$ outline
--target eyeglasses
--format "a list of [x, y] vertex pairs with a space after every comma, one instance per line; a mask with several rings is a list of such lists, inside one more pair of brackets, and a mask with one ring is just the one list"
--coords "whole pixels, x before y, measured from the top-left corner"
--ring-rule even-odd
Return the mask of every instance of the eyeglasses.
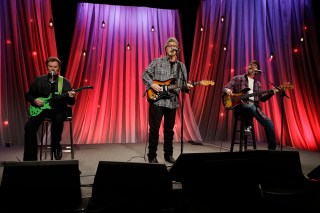
[[167, 45], [167, 47], [174, 47], [178, 48], [178, 46], [176, 45]]

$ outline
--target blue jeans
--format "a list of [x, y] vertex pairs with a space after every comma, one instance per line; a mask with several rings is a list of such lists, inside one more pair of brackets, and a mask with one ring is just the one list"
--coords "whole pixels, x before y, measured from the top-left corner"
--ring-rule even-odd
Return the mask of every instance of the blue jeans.
[[264, 128], [268, 145], [268, 149], [271, 150], [276, 150], [277, 145], [276, 142], [274, 127], [273, 121], [269, 118], [261, 115], [257, 109], [257, 106], [253, 104], [244, 104], [246, 103], [238, 105], [235, 109], [237, 111], [234, 113], [239, 113], [241, 116], [245, 126], [249, 126], [248, 125], [253, 118], [257, 118], [256, 119]]

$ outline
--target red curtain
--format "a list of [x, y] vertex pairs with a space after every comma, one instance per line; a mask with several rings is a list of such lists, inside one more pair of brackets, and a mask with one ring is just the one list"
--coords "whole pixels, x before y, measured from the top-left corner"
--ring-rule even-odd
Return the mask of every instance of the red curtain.
[[[260, 78], [266, 89], [287, 82], [294, 84], [294, 89], [285, 91], [290, 98], [281, 98], [278, 94], [262, 105], [265, 112], [274, 121], [278, 143], [300, 149], [320, 151], [319, 118], [320, 104], [317, 95], [320, 83], [319, 42], [311, 0], [299, 1], [253, 1], [239, 0], [221, 1], [210, 0], [202, 2], [198, 10], [193, 52], [189, 79], [197, 81], [204, 80], [211, 80], [215, 82], [215, 86], [200, 86], [193, 88], [191, 95], [185, 95], [183, 118], [179, 108], [175, 131], [175, 141], [180, 141], [181, 125], [183, 128], [184, 140], [209, 141], [219, 141], [230, 140], [232, 119], [231, 111], [225, 110], [221, 102], [221, 89], [235, 74], [243, 74], [248, 61], [255, 59], [260, 61], [263, 72]], [[77, 94], [77, 102], [74, 108], [74, 135], [76, 144], [109, 143], [135, 143], [147, 141], [148, 126], [147, 101], [143, 95], [145, 89], [141, 77], [142, 72], [152, 59], [164, 55], [164, 43], [169, 36], [176, 36], [181, 44], [180, 60], [184, 62], [183, 51], [183, 38], [181, 34], [179, 11], [140, 7], [117, 6], [79, 3], [69, 61], [63, 63], [66, 68], [66, 77], [70, 79], [74, 88], [89, 85], [95, 86], [93, 90], [83, 90]], [[27, 105], [24, 98], [24, 94], [35, 77], [46, 72], [44, 62], [49, 55], [57, 55], [54, 28], [49, 28], [49, 21], [52, 17], [50, 0], [2, 0], [0, 4], [0, 99], [1, 121], [0, 132], [1, 144], [10, 141], [17, 144], [23, 144], [24, 124], [28, 115]], [[265, 141], [264, 132], [260, 125], [256, 125], [258, 140]], [[106, 24], [104, 28], [100, 27], [103, 20]], [[156, 32], [150, 31], [153, 25]], [[126, 50], [129, 43], [131, 50]], [[282, 99], [284, 110], [282, 114]]]
[[54, 29], [49, 27], [49, 22], [52, 16], [51, 9], [51, 0], [30, 0], [26, 1], [16, 0], [4, 0], [0, 2], [0, 55], [0, 84], [1, 88], [0, 95], [0, 119], [1, 123], [0, 130], [0, 143], [4, 144], [9, 141], [15, 144], [23, 144], [24, 125], [28, 115], [27, 105], [24, 96], [34, 78], [42, 74], [46, 73], [45, 64], [46, 58], [51, 55], [57, 55], [57, 51], [55, 38]]
[[[191, 98], [192, 107], [202, 136], [205, 141], [222, 141], [231, 139], [232, 123], [232, 112], [224, 109], [221, 99], [221, 92], [224, 85], [235, 75], [244, 74], [247, 63], [253, 59], [258, 60], [261, 64], [262, 73], [259, 80], [265, 85], [265, 89], [271, 89], [274, 84], [278, 86], [288, 82], [294, 85], [294, 89], [285, 91], [289, 98], [281, 98], [279, 94], [262, 104], [264, 111], [274, 121], [276, 133], [279, 145], [290, 146], [300, 149], [316, 151], [320, 149], [320, 115], [320, 103], [317, 97], [318, 86], [320, 82], [318, 40], [315, 21], [313, 14], [311, 1], [253, 1], [240, 0], [222, 1], [203, 1], [198, 11], [194, 45], [197, 50], [193, 52], [190, 71], [190, 78], [197, 79], [210, 79], [216, 82], [214, 88], [196, 88]], [[261, 125], [256, 124], [258, 140], [265, 141], [264, 131]], [[280, 110], [284, 105], [284, 112]], [[303, 43], [301, 37], [305, 38]]]
[[[78, 94], [74, 112], [75, 141], [82, 144], [113, 143], [135, 143], [148, 141], [148, 108], [149, 104], [144, 96], [145, 86], [142, 81], [142, 73], [153, 58], [163, 56], [165, 43], [170, 36], [176, 37], [180, 42], [181, 48], [183, 45], [181, 36], [180, 21], [178, 11], [141, 7], [118, 6], [97, 4], [79, 3], [78, 7], [72, 46], [66, 76], [72, 81], [75, 88], [87, 85], [94, 85], [94, 91], [84, 91]], [[199, 130], [194, 119], [188, 95], [185, 95], [184, 110], [184, 123], [183, 130], [184, 140], [202, 140]], [[181, 141], [181, 110], [178, 110], [174, 141]], [[182, 48], [180, 60], [184, 61]], [[160, 131], [161, 141], [163, 141], [162, 128]], [[86, 56], [82, 55], [85, 50]], [[104, 21], [105, 26], [101, 27]]]

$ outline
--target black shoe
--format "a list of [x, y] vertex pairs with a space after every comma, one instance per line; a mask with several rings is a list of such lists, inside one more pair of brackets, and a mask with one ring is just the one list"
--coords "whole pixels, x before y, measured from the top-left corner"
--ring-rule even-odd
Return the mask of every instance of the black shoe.
[[166, 161], [173, 164], [174, 162], [175, 164], [175, 159], [171, 156], [165, 156], [164, 159], [165, 157], [165, 161]]
[[158, 163], [157, 158], [155, 157], [151, 158], [148, 158], [149, 163]]
[[61, 160], [62, 156], [62, 150], [60, 146], [58, 149], [57, 147], [54, 151], [54, 156], [56, 160]]
[[251, 134], [252, 126], [248, 126], [248, 127], [244, 129], [244, 134], [246, 135], [250, 135]]

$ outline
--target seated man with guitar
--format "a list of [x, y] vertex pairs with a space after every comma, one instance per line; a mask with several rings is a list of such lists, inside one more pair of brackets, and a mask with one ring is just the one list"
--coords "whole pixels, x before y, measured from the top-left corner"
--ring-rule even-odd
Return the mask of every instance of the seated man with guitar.
[[[76, 92], [71, 88], [70, 80], [58, 75], [61, 67], [61, 60], [55, 57], [49, 57], [46, 61], [46, 67], [49, 73], [36, 78], [30, 87], [26, 95], [26, 99], [31, 105], [30, 116], [25, 124], [24, 149], [23, 161], [37, 161], [37, 152], [38, 148], [37, 143], [37, 132], [40, 125], [46, 117], [51, 118], [52, 122], [51, 131], [51, 143], [54, 156], [56, 160], [60, 160], [62, 157], [62, 151], [60, 143], [63, 130], [64, 122], [67, 116], [67, 105], [75, 105], [75, 97]], [[48, 100], [52, 100], [56, 99], [47, 105]], [[42, 110], [40, 107], [47, 106]], [[63, 98], [57, 98], [55, 97], [61, 97], [61, 93]]]
[[275, 88], [266, 91], [262, 91], [262, 86], [260, 82], [254, 77], [259, 71], [260, 67], [259, 63], [255, 59], [249, 63], [247, 69], [247, 73], [243, 75], [238, 75], [233, 77], [222, 90], [223, 94], [222, 95], [223, 103], [226, 109], [233, 109], [237, 111], [242, 117], [243, 122], [246, 127], [246, 131], [250, 131], [251, 127], [250, 122], [254, 116], [260, 124], [264, 127], [265, 132], [269, 150], [276, 150], [277, 145], [275, 136], [274, 125], [272, 120], [266, 116], [259, 105], [259, 101], [265, 102], [273, 96], [279, 90]]
[[[148, 100], [150, 104], [149, 109], [149, 132], [148, 161], [151, 163], [158, 163], [157, 156], [157, 149], [159, 137], [159, 130], [162, 119], [164, 116], [164, 143], [163, 148], [165, 161], [172, 163], [176, 161], [173, 157], [173, 145], [174, 127], [176, 114], [176, 110], [179, 106], [179, 98], [178, 96], [182, 89], [187, 92], [187, 91], [192, 85], [187, 84], [187, 73], [185, 65], [181, 62], [177, 60], [177, 54], [179, 51], [179, 44], [176, 38], [170, 37], [167, 41], [165, 46], [166, 56], [157, 58], [152, 61], [144, 71], [141, 78], [146, 86], [146, 91], [148, 91]], [[175, 81], [175, 85], [182, 85], [180, 86], [169, 86], [173, 81]]]

